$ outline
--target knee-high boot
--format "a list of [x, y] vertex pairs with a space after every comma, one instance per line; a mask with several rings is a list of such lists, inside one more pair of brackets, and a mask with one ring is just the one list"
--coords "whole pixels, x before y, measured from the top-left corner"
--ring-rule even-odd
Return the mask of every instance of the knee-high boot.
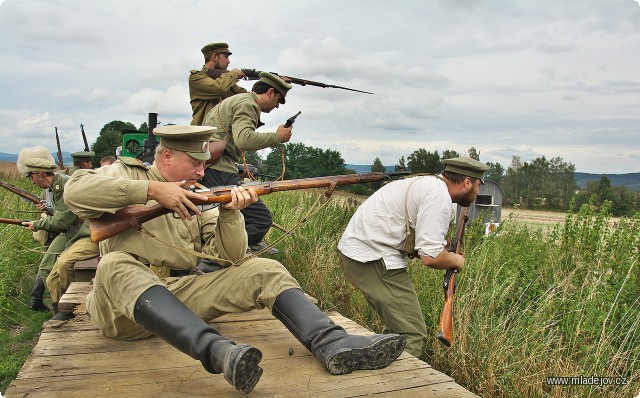
[[405, 344], [405, 337], [397, 334], [371, 335], [350, 335], [341, 327], [337, 325], [323, 312], [319, 308], [309, 301], [300, 289], [289, 289], [279, 294], [272, 309], [273, 315], [283, 323], [287, 328], [326, 368], [331, 374], [343, 374], [350, 373], [354, 370], [377, 369], [384, 368], [394, 361], [403, 351]]
[[47, 312], [52, 310], [43, 303], [43, 297], [45, 289], [45, 284], [41, 277], [39, 273], [37, 273], [35, 279], [30, 296], [30, 300], [27, 307], [34, 311]]
[[237, 345], [229, 339], [220, 336], [218, 332], [197, 316], [167, 289], [163, 286], [156, 285], [146, 290], [137, 300], [134, 311], [135, 322], [164, 340], [179, 350], [195, 359], [200, 360], [203, 366], [208, 372], [216, 374], [222, 373], [227, 381], [238, 390], [249, 393], [261, 378], [262, 370], [258, 365], [263, 355], [257, 348], [242, 344]]

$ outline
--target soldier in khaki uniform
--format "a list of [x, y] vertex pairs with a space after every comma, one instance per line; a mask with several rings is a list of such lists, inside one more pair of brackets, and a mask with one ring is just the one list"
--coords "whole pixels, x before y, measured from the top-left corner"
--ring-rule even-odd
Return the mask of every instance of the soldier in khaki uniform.
[[95, 156], [95, 152], [91, 151], [79, 151], [70, 154], [73, 160], [73, 165], [75, 170], [80, 169], [93, 169], [92, 161]]
[[192, 109], [192, 120], [191, 125], [202, 125], [206, 115], [214, 106], [224, 99], [233, 95], [246, 92], [248, 91], [236, 83], [241, 79], [247, 76], [239, 69], [233, 69], [225, 72], [215, 79], [208, 76], [206, 72], [210, 69], [226, 70], [230, 62], [228, 57], [232, 54], [227, 43], [212, 43], [203, 47], [201, 50], [204, 55], [205, 63], [201, 70], [190, 70], [189, 83], [190, 101]]
[[[292, 127], [279, 126], [276, 132], [268, 133], [255, 132], [259, 125], [261, 112], [267, 113], [285, 103], [285, 96], [292, 87], [278, 76], [265, 72], [261, 72], [259, 81], [254, 84], [251, 93], [240, 94], [226, 99], [216, 106], [208, 113], [204, 125], [217, 127], [211, 141], [226, 141], [226, 147], [219, 160], [207, 168], [202, 183], [209, 187], [224, 185], [237, 185], [241, 178], [237, 171], [237, 163], [242, 162], [242, 155], [244, 150], [253, 151], [275, 146], [289, 141], [292, 133]], [[250, 247], [254, 252], [260, 250], [265, 246], [262, 240], [273, 224], [272, 216], [269, 210], [263, 202], [259, 200], [242, 211], [245, 221]]]
[[[28, 308], [38, 311], [47, 312], [51, 310], [43, 302], [43, 296], [45, 288], [45, 282], [50, 274], [58, 257], [64, 250], [83, 237], [81, 230], [82, 222], [65, 204], [63, 198], [64, 188], [70, 176], [54, 173], [56, 166], [53, 158], [45, 147], [37, 147], [22, 149], [17, 158], [17, 169], [34, 184], [46, 190], [50, 190], [52, 194], [52, 206], [55, 214], [33, 221], [27, 221], [23, 223], [29, 230], [36, 232], [42, 230], [58, 234], [49, 246], [39, 265]], [[88, 228], [84, 233], [84, 237], [88, 237]], [[57, 312], [56, 305], [53, 310]]]
[[206, 322], [225, 314], [267, 307], [302, 342], [332, 374], [341, 374], [360, 369], [376, 369], [386, 366], [399, 356], [404, 346], [404, 338], [398, 335], [353, 336], [335, 324], [304, 296], [297, 282], [279, 262], [263, 258], [253, 258], [243, 263], [200, 275], [189, 274], [199, 261], [195, 254], [175, 248], [190, 249], [234, 262], [243, 257], [247, 248], [247, 238], [240, 209], [257, 200], [256, 192], [235, 186], [232, 191], [233, 200], [217, 208], [201, 212], [189, 199], [205, 200], [204, 196], [186, 189], [204, 175], [204, 162], [209, 158], [208, 143], [213, 128], [200, 126], [165, 126], [153, 130], [160, 139], [153, 166], [148, 167], [133, 159], [122, 158], [106, 169], [77, 171], [69, 182], [65, 199], [70, 208], [84, 217], [98, 217], [104, 213], [111, 213], [126, 206], [160, 204], [176, 213], [164, 215], [142, 224], [145, 229], [169, 244], [164, 244], [140, 231], [129, 230], [100, 243], [102, 257], [92, 289], [87, 298], [87, 309], [93, 321], [107, 337], [127, 340], [140, 339], [155, 334], [183, 352], [200, 361], [208, 372], [222, 374], [230, 384], [246, 393], [252, 390], [262, 374], [259, 364], [262, 354], [257, 348], [234, 342], [222, 336]]

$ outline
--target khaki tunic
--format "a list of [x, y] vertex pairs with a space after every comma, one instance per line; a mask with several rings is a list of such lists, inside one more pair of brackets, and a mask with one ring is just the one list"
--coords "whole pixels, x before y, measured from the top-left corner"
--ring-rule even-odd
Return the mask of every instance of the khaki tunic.
[[239, 77], [233, 72], [223, 73], [218, 79], [213, 79], [206, 74], [207, 68], [203, 67], [200, 71], [194, 70], [190, 70], [189, 83], [190, 101], [192, 109], [192, 120], [191, 125], [202, 125], [207, 114], [212, 108], [224, 99], [240, 93], [245, 93], [248, 91], [237, 84]]
[[276, 146], [280, 143], [277, 133], [261, 133], [255, 131], [258, 125], [261, 112], [257, 102], [256, 93], [244, 93], [228, 99], [215, 106], [205, 119], [204, 125], [217, 127], [217, 129], [210, 140], [223, 140], [227, 142], [225, 150], [220, 159], [209, 168], [230, 173], [237, 173], [237, 163], [241, 162], [242, 151], [253, 151]]
[[62, 251], [69, 247], [79, 239], [85, 238], [89, 236], [89, 231], [88, 224], [84, 229], [82, 220], [75, 215], [67, 206], [64, 201], [64, 191], [67, 183], [70, 177], [62, 174], [54, 174], [53, 180], [49, 189], [51, 193], [51, 205], [54, 211], [54, 215], [34, 220], [33, 224], [36, 231], [42, 230], [54, 233], [58, 233], [58, 235], [50, 244], [38, 267], [38, 271], [43, 280], [46, 281], [58, 257]]
[[[133, 339], [146, 337], [151, 334], [136, 324], [133, 316], [136, 300], [149, 288], [156, 285], [165, 286], [196, 314], [207, 321], [226, 313], [248, 311], [255, 308], [271, 308], [276, 298], [283, 290], [300, 287], [297, 282], [279, 262], [269, 259], [255, 258], [236, 266], [205, 274], [161, 278], [151, 270], [149, 266], [179, 270], [195, 269], [199, 260], [197, 256], [180, 251], [171, 246], [188, 248], [235, 262], [246, 254], [247, 240], [242, 214], [238, 211], [211, 209], [188, 221], [183, 221], [170, 213], [142, 224], [144, 228], [170, 245], [163, 244], [140, 231], [129, 230], [100, 243], [101, 260], [92, 289], [87, 298], [87, 308], [93, 320], [107, 337]], [[149, 181], [165, 181], [155, 164], [148, 168], [134, 160], [121, 158], [128, 164], [117, 161], [108, 168], [97, 170], [82, 170], [74, 173], [67, 188], [66, 202], [79, 215], [90, 218], [131, 205], [152, 205], [156, 202], [146, 200]]]

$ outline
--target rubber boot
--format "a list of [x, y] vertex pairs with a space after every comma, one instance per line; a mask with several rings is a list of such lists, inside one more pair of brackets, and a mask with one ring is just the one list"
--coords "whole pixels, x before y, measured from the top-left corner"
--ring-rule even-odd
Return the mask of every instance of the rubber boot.
[[325, 367], [329, 372], [335, 375], [350, 373], [355, 370], [381, 369], [389, 365], [403, 352], [405, 344], [404, 336], [396, 334], [350, 335], [341, 327], [337, 325], [323, 312], [319, 308], [309, 301], [300, 289], [289, 289], [278, 295], [272, 309], [273, 315], [283, 323], [287, 328]]
[[197, 316], [168, 290], [164, 286], [156, 285], [146, 290], [137, 300], [134, 310], [135, 322], [184, 353], [201, 362], [203, 366], [208, 372], [216, 374], [222, 373], [227, 381], [238, 390], [248, 393], [252, 390], [259, 380], [262, 374], [262, 369], [258, 366], [263, 354], [256, 348], [242, 344], [237, 345], [231, 340], [221, 336], [217, 331]]
[[71, 312], [72, 313], [64, 312], [59, 312], [58, 307], [58, 303], [52, 303], [54, 313], [56, 314], [51, 318], [50, 317], [50, 321], [66, 321], [75, 318], [75, 314]]
[[45, 289], [45, 284], [40, 275], [41, 274], [36, 274], [35, 280], [32, 289], [30, 296], [30, 300], [27, 307], [34, 311], [47, 312], [52, 310], [43, 303], [43, 297]]

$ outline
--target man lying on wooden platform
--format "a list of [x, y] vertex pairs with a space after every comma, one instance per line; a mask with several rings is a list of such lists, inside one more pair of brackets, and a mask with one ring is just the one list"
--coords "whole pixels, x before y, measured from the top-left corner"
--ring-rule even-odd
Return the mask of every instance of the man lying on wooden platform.
[[235, 186], [232, 191], [233, 202], [202, 212], [189, 199], [205, 200], [204, 196], [186, 189], [203, 176], [205, 161], [209, 158], [208, 141], [214, 129], [207, 126], [165, 126], [153, 130], [160, 139], [153, 166], [148, 167], [134, 159], [123, 158], [103, 170], [78, 170], [66, 187], [65, 201], [74, 212], [84, 218], [95, 218], [127, 206], [159, 203], [174, 212], [146, 222], [140, 231], [131, 229], [100, 243], [101, 259], [92, 289], [87, 298], [86, 306], [92, 320], [107, 337], [128, 340], [141, 339], [155, 334], [181, 351], [200, 361], [209, 373], [224, 374], [225, 379], [238, 390], [250, 392], [261, 377], [261, 353], [257, 348], [234, 342], [222, 336], [205, 322], [228, 313], [242, 312], [267, 307], [331, 374], [345, 374], [356, 370], [384, 368], [404, 352], [405, 338], [397, 334], [359, 336], [350, 335], [307, 299], [297, 282], [278, 261], [255, 257], [241, 263], [200, 275], [190, 274], [199, 261], [196, 251], [233, 263], [243, 258], [247, 249], [247, 236], [240, 210], [259, 199], [254, 191]]

